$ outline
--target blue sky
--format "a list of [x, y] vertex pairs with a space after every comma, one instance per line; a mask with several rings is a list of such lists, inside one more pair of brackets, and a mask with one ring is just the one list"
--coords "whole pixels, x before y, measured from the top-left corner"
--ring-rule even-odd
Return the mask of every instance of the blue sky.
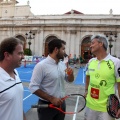
[[[120, 14], [120, 0], [29, 0], [30, 1], [31, 11], [33, 14], [38, 15], [42, 15], [59, 14], [63, 14], [71, 10], [72, 9], [76, 10], [85, 14], [109, 14], [110, 9], [114, 10], [113, 11], [113, 14]], [[28, 0], [17, 0], [19, 3], [18, 5], [26, 5]]]

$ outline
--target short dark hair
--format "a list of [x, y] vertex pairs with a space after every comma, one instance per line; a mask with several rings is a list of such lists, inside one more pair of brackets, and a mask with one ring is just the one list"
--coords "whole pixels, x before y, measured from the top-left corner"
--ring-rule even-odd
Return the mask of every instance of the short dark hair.
[[59, 50], [62, 46], [62, 44], [66, 45], [66, 42], [60, 39], [55, 39], [51, 40], [48, 44], [48, 52], [51, 53], [54, 51], [54, 50], [56, 46]]
[[0, 60], [1, 62], [4, 58], [4, 52], [8, 52], [8, 53], [12, 54], [15, 49], [15, 48], [18, 44], [22, 44], [23, 46], [23, 41], [22, 41], [19, 39], [14, 37], [10, 37], [5, 39], [1, 42], [0, 47]]

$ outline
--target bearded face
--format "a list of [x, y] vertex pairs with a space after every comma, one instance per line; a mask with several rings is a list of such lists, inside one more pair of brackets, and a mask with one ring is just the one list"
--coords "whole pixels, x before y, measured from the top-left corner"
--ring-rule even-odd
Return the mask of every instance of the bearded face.
[[65, 45], [63, 43], [62, 46], [58, 51], [57, 55], [55, 56], [59, 59], [64, 59], [65, 51]]

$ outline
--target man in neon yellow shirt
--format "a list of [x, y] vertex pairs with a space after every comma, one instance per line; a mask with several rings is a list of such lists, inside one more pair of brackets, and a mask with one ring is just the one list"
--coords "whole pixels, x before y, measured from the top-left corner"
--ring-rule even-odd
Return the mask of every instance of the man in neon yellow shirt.
[[[118, 89], [118, 93], [120, 98], [120, 61], [119, 59], [114, 57], [107, 53], [108, 42], [107, 41], [106, 37], [105, 37], [101, 35], [96, 35], [91, 37], [91, 53], [93, 53], [96, 57], [89, 60], [87, 67], [86, 76], [85, 93], [87, 102], [86, 106], [85, 115], [85, 120], [116, 120], [110, 116], [107, 112], [107, 108], [106, 110], [108, 96], [111, 94], [115, 94], [115, 85], [117, 82]], [[120, 117], [120, 109], [119, 109], [117, 117]]]

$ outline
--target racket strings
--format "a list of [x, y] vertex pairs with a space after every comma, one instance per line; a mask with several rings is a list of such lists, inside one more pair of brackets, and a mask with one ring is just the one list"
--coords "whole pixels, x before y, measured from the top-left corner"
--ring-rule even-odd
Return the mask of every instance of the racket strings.
[[111, 117], [116, 118], [116, 115], [118, 111], [119, 107], [119, 101], [116, 95], [115, 94], [111, 94], [108, 99], [108, 103], [107, 108], [108, 113]]
[[111, 112], [114, 114], [116, 114], [118, 110], [119, 105], [119, 101], [114, 97], [112, 97], [111, 102]]
[[78, 113], [79, 112], [83, 110], [85, 106], [86, 102], [83, 96], [76, 95], [72, 95], [74, 96], [71, 96], [66, 99], [65, 98], [66, 108], [66, 112]]

